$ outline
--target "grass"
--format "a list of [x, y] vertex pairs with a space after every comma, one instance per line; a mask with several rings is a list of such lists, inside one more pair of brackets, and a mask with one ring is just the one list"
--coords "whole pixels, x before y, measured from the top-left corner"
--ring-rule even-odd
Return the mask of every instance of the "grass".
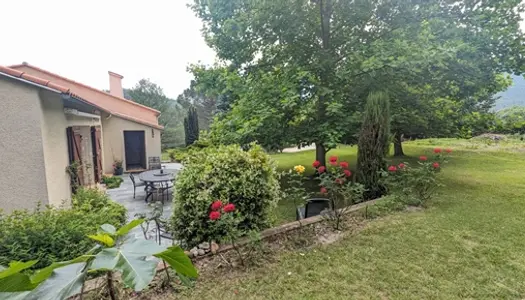
[[[429, 153], [434, 144], [456, 146], [449, 163], [440, 175], [445, 185], [431, 202], [429, 208], [420, 212], [400, 212], [370, 222], [364, 230], [330, 245], [317, 247], [301, 252], [285, 252], [278, 256], [277, 261], [256, 269], [249, 270], [242, 276], [230, 276], [201, 279], [197, 284], [196, 288], [173, 297], [177, 299], [466, 299], [516, 299], [525, 297], [525, 241], [523, 237], [525, 202], [523, 198], [525, 191], [525, 155], [515, 149], [523, 149], [523, 145], [514, 145], [497, 149], [482, 147], [468, 147], [457, 140], [435, 140], [410, 143], [405, 146], [407, 154], [415, 158], [422, 153]], [[282, 169], [301, 163], [309, 166], [313, 156], [310, 151], [294, 154], [283, 154], [275, 156]], [[333, 152], [355, 165], [355, 148], [344, 147]]]

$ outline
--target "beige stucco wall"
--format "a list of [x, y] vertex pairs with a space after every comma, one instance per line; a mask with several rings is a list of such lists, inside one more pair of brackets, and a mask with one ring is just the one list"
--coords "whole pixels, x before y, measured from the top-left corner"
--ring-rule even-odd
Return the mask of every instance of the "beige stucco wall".
[[106, 114], [102, 114], [103, 147], [103, 167], [104, 173], [113, 173], [113, 162], [116, 160], [122, 160], [124, 169], [126, 165], [124, 147], [124, 131], [145, 131], [146, 164], [148, 160], [148, 157], [161, 156], [161, 149], [160, 130], [144, 125]]
[[68, 126], [68, 121], [64, 113], [63, 104], [60, 95], [46, 90], [41, 90], [40, 94], [42, 110], [42, 124], [41, 129], [43, 140], [43, 144], [46, 179], [47, 179], [47, 188], [49, 204], [58, 206], [65, 202], [66, 206], [70, 204], [71, 193], [70, 186], [70, 180], [65, 170], [69, 163], [66, 129]]
[[44, 158], [43, 142], [41, 131], [42, 114], [38, 88], [5, 77], [0, 75], [0, 166], [2, 170], [0, 174], [0, 208], [6, 212], [10, 212], [16, 209], [31, 209], [35, 207], [39, 200], [44, 204], [48, 204], [48, 196]]

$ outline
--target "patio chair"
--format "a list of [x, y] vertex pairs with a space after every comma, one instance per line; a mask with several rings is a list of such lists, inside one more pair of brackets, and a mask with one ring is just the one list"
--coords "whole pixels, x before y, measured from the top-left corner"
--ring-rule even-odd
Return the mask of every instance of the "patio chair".
[[155, 218], [157, 219], [154, 219], [156, 227], [153, 231], [155, 232], [156, 240], [159, 245], [163, 244], [162, 243], [162, 238], [167, 239], [172, 241], [172, 246], [174, 243], [174, 238], [171, 232], [168, 231], [167, 222], [166, 220], [159, 218]]
[[160, 182], [162, 183], [158, 183], [147, 185], [146, 187], [146, 191], [147, 195], [145, 201], [146, 202], [148, 202], [148, 197], [152, 197], [153, 200], [153, 195], [156, 195], [156, 200], [154, 201], [158, 201], [160, 197], [160, 201], [164, 204], [164, 198], [166, 198], [166, 201], [169, 200], [169, 191], [173, 186], [173, 184], [168, 182]]
[[296, 220], [299, 220], [319, 215], [325, 210], [327, 209], [331, 209], [331, 204], [329, 199], [323, 198], [311, 198], [313, 199], [308, 199], [305, 206], [303, 207], [297, 207], [296, 214]]
[[149, 169], [152, 170], [160, 169], [162, 168], [161, 163], [160, 157], [149, 157], [148, 160]]
[[131, 172], [129, 175], [131, 180], [133, 184], [134, 190], [134, 194], [133, 198], [135, 199], [136, 192], [136, 188], [142, 186], [144, 186], [145, 188], [146, 184], [145, 183], [141, 181], [137, 182], [136, 183], [135, 178], [133, 174]]

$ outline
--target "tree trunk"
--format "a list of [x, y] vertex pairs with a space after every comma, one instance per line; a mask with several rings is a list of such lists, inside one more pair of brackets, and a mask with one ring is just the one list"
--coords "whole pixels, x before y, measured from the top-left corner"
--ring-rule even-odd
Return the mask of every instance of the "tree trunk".
[[403, 138], [402, 134], [398, 133], [396, 133], [394, 137], [394, 156], [398, 157], [401, 156], [405, 156], [403, 151], [402, 144], [402, 138]]
[[326, 166], [326, 148], [320, 143], [316, 143], [316, 160], [320, 162], [321, 164], [321, 166]]
[[110, 298], [112, 299], [110, 300], [117, 300], [117, 298], [115, 292], [115, 288], [113, 282], [113, 280], [112, 271], [109, 271], [105, 274], [107, 274], [107, 286]]

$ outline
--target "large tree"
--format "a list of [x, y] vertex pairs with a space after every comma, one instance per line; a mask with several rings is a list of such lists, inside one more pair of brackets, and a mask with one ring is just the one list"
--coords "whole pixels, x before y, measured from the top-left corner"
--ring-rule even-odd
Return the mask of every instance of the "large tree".
[[[235, 135], [252, 139], [274, 141], [276, 136], [283, 138], [277, 144], [316, 144], [317, 159], [324, 164], [326, 151], [335, 146], [359, 120], [367, 94], [378, 87], [390, 89], [405, 85], [408, 90], [424, 91], [427, 86], [434, 88], [436, 83], [429, 74], [440, 74], [443, 78], [453, 76], [453, 71], [447, 64], [454, 62], [473, 64], [476, 60], [467, 57], [478, 49], [483, 51], [481, 63], [489, 63], [494, 72], [521, 69], [523, 37], [517, 26], [521, 9], [517, 0], [484, 1], [362, 0], [355, 1], [329, 0], [254, 1], [246, 0], [195, 0], [193, 9], [204, 22], [204, 34], [209, 45], [214, 48], [230, 74], [239, 78], [243, 84], [228, 116], [231, 120], [222, 125], [233, 127]], [[414, 101], [423, 110], [430, 110], [438, 99], [450, 99], [449, 95], [438, 93], [439, 97], [406, 97], [398, 97], [399, 108]], [[467, 73], [461, 80], [462, 84], [471, 79]], [[393, 115], [395, 124], [396, 106], [393, 100]], [[260, 129], [267, 125], [266, 134]], [[417, 110], [408, 115], [419, 115]], [[463, 101], [459, 96], [454, 101]]]

